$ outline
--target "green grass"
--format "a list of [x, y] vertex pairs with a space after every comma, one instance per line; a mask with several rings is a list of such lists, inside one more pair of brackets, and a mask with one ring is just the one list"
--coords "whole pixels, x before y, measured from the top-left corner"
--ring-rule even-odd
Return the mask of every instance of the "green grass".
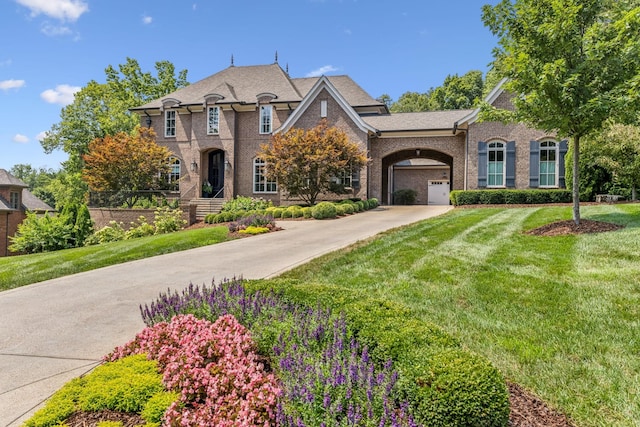
[[228, 240], [228, 229], [222, 225], [218, 227], [209, 227], [115, 242], [99, 245], [38, 254], [4, 257], [0, 258], [0, 291], [14, 288], [41, 281], [143, 258], [214, 244]]
[[570, 208], [558, 207], [512, 209], [457, 209], [446, 215], [395, 231], [347, 251], [336, 252], [286, 273], [284, 277], [362, 290], [373, 296], [403, 303], [411, 308], [417, 317], [439, 325], [459, 339], [465, 347], [485, 356], [511, 380], [522, 385], [568, 415], [580, 426], [638, 426], [640, 418], [640, 323], [640, 204], [583, 206], [582, 218], [613, 222], [625, 225], [624, 230], [592, 235], [544, 237], [528, 235], [522, 232], [556, 220], [571, 218]]

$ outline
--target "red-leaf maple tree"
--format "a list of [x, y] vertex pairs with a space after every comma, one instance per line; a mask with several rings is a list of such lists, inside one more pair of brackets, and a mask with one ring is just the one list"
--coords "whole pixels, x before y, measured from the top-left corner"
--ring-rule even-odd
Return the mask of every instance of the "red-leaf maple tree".
[[274, 180], [291, 196], [300, 198], [312, 206], [321, 193], [339, 193], [343, 189], [335, 185], [335, 178], [359, 171], [368, 162], [366, 151], [360, 147], [357, 143], [350, 141], [346, 133], [337, 127], [330, 126], [324, 118], [316, 127], [309, 129], [292, 128], [286, 132], [274, 135], [269, 144], [262, 144], [258, 156], [266, 162], [265, 174], [269, 180]]
[[159, 146], [156, 142], [156, 136], [152, 129], [140, 127], [133, 135], [123, 132], [94, 139], [89, 145], [89, 153], [83, 156], [85, 165], [81, 175], [92, 191], [103, 192], [110, 192], [120, 195], [120, 199], [129, 207], [133, 206], [139, 197], [141, 191], [159, 188], [161, 174], [169, 172], [169, 160], [171, 153], [166, 147]]

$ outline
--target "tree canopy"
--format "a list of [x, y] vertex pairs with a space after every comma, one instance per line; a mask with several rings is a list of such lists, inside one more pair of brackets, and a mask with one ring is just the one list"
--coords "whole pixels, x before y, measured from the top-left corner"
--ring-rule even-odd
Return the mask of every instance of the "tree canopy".
[[[508, 78], [505, 89], [516, 96], [512, 99], [516, 110], [508, 113], [511, 119], [527, 123], [536, 128], [571, 138], [573, 146], [573, 217], [576, 224], [580, 221], [579, 198], [579, 144], [582, 137], [601, 128], [606, 120], [612, 116], [625, 114], [625, 109], [637, 112], [640, 83], [640, 10], [637, 0], [624, 1], [602, 0], [502, 0], [494, 6], [483, 5], [483, 21], [499, 39], [498, 46], [494, 51], [494, 67], [499, 75]], [[491, 117], [490, 109], [484, 108], [485, 117]]]
[[274, 134], [269, 144], [262, 144], [258, 156], [266, 162], [266, 175], [268, 179], [276, 181], [290, 196], [299, 197], [312, 206], [321, 193], [331, 193], [338, 194], [344, 191], [344, 178], [352, 179], [353, 174], [358, 174], [360, 170], [367, 162], [366, 152], [357, 144], [349, 140], [345, 132], [335, 127], [330, 127], [324, 119], [315, 127], [309, 130], [293, 128], [283, 133]]
[[121, 200], [130, 208], [140, 196], [140, 191], [159, 188], [162, 174], [169, 172], [169, 161], [171, 153], [166, 147], [159, 146], [155, 141], [155, 134], [152, 129], [139, 127], [135, 135], [124, 132], [95, 139], [89, 145], [89, 153], [83, 156], [85, 166], [82, 172], [83, 178], [92, 191], [103, 192], [112, 192], [117, 200]]
[[640, 127], [631, 125], [613, 124], [595, 138], [595, 144], [600, 150], [600, 154], [597, 158], [598, 164], [611, 172], [614, 178], [622, 184], [630, 188], [632, 193], [631, 196], [632, 200], [637, 200], [637, 189], [640, 188]]
[[127, 58], [126, 63], [119, 65], [117, 69], [110, 65], [105, 69], [106, 83], [99, 83], [92, 80], [75, 95], [74, 102], [62, 109], [60, 122], [53, 125], [41, 142], [45, 152], [49, 153], [57, 149], [65, 151], [69, 156], [69, 160], [63, 164], [67, 172], [80, 172], [82, 168], [82, 156], [88, 152], [88, 145], [92, 140], [121, 132], [131, 133], [139, 123], [138, 117], [130, 113], [127, 109], [138, 106], [188, 85], [187, 79], [187, 70], [183, 70], [176, 74], [174, 65], [168, 61], [160, 61], [155, 63], [156, 77], [149, 72], [143, 72], [135, 59]]
[[393, 112], [411, 112], [445, 110], [464, 109], [473, 108], [480, 100], [482, 96], [484, 88], [484, 84], [482, 72], [477, 70], [472, 70], [462, 76], [456, 74], [447, 76], [444, 81], [442, 86], [435, 88], [430, 88], [426, 93], [412, 92], [406, 92], [395, 102], [391, 103], [390, 110]]

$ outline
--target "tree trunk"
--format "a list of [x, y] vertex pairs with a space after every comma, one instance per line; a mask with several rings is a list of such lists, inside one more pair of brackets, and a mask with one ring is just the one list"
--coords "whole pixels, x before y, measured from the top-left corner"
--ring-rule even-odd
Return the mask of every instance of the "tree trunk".
[[637, 199], [637, 190], [635, 184], [633, 184], [632, 187], [632, 196], [631, 194], [632, 201], [636, 201]]
[[573, 209], [573, 219], [576, 225], [580, 225], [580, 203], [579, 180], [579, 151], [580, 135], [574, 135], [573, 140], [574, 144], [573, 149], [573, 180], [572, 187]]

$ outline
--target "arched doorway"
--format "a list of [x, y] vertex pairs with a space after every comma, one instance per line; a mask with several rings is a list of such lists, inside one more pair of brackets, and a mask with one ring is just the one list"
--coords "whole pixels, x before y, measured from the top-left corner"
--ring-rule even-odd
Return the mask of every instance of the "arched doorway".
[[[401, 190], [414, 190], [416, 195], [415, 204], [448, 204], [448, 196], [453, 180], [453, 158], [445, 153], [429, 149], [417, 148], [401, 150], [386, 156], [382, 161], [382, 204], [394, 204], [394, 192]], [[444, 191], [446, 194], [438, 194]], [[432, 194], [428, 194], [430, 189]]]

